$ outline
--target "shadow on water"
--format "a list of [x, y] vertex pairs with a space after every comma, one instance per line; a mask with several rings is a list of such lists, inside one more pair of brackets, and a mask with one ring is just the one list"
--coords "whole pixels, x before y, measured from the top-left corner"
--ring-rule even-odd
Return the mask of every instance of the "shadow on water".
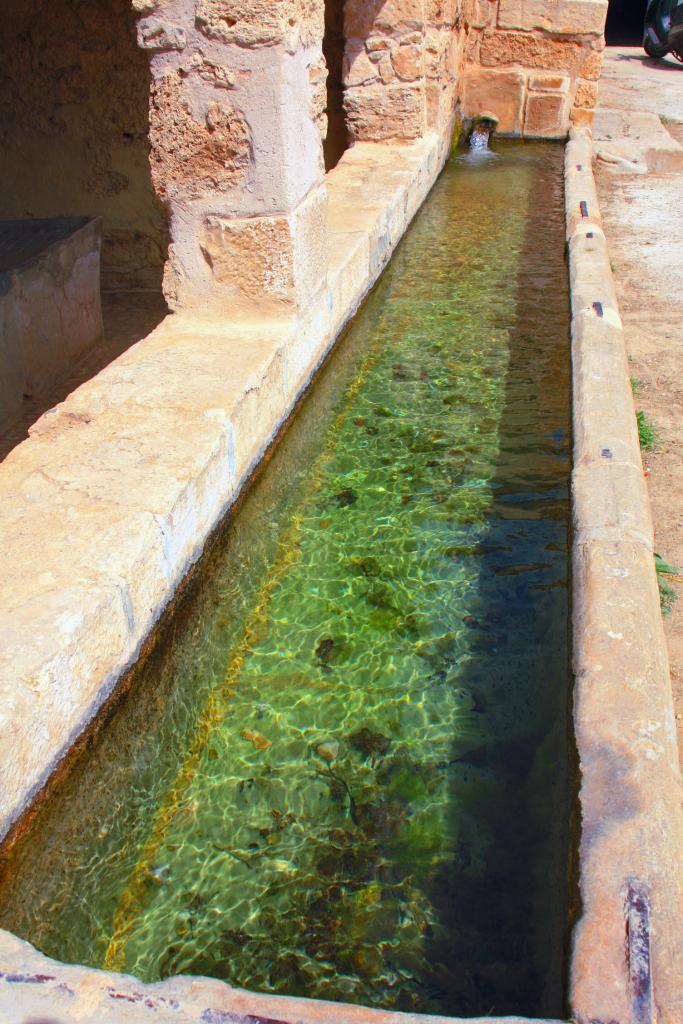
[[209, 974], [243, 987], [427, 1013], [561, 1015], [568, 841], [568, 530], [569, 410], [567, 281], [563, 260], [561, 147], [510, 145], [484, 168], [449, 166], [346, 339], [324, 370], [262, 476], [224, 529], [152, 652], [133, 675], [130, 689], [0, 870], [0, 922], [56, 958], [129, 971], [148, 981], [176, 973]]
[[[547, 257], [564, 249], [563, 187], [556, 169], [542, 163], [534, 168], [525, 232], [517, 276], [516, 316], [509, 332], [509, 358], [499, 430], [500, 448], [492, 481], [493, 503], [473, 554], [479, 555], [478, 606], [470, 607], [471, 657], [458, 683], [470, 692], [487, 725], [480, 748], [462, 757], [454, 750], [451, 808], [458, 816], [453, 860], [434, 878], [433, 899], [447, 927], [445, 942], [435, 941], [430, 960], [458, 963], [459, 971], [445, 974], [446, 1002], [467, 1015], [517, 1013], [536, 1016], [561, 1016], [563, 1011], [569, 887], [567, 854], [571, 813], [571, 769], [573, 752], [570, 717], [569, 574], [570, 367], [568, 346], [562, 342], [569, 334], [569, 309], [565, 265]], [[468, 780], [476, 800], [464, 810], [462, 798], [463, 780]]]

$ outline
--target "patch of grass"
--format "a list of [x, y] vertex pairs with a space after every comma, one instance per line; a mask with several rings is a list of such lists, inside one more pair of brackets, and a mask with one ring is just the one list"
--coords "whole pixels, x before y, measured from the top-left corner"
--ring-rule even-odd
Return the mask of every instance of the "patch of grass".
[[638, 410], [636, 413], [640, 446], [643, 451], [653, 451], [659, 442], [659, 437], [657, 429], [642, 410]]
[[674, 590], [669, 581], [669, 577], [678, 577], [678, 569], [669, 564], [657, 553], [655, 553], [655, 566], [657, 575], [662, 613], [666, 615], [670, 613], [674, 604], [678, 597], [678, 593]]
[[617, 266], [614, 260], [612, 258], [610, 261], [610, 267], [613, 274], [617, 272]]
[[641, 387], [641, 383], [639, 379], [635, 376], [631, 376], [630, 381], [633, 394], [635, 395], [639, 393]]

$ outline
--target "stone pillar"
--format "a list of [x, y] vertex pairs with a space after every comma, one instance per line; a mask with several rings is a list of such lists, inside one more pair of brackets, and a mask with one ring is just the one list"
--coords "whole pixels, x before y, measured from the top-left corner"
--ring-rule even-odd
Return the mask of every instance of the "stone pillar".
[[346, 48], [344, 81], [346, 109], [350, 134], [354, 140], [391, 141], [414, 140], [433, 130], [448, 131], [454, 118], [456, 73], [463, 40], [456, 21], [462, 0], [346, 0], [345, 15]]
[[149, 53], [151, 70], [150, 135], [153, 184], [169, 213], [171, 242], [163, 287], [171, 308], [217, 313], [231, 319], [295, 313], [305, 308], [325, 281], [327, 265], [326, 236], [326, 198], [321, 142], [321, 93], [325, 86], [322, 53], [324, 0], [131, 0], [139, 15], [138, 42]]

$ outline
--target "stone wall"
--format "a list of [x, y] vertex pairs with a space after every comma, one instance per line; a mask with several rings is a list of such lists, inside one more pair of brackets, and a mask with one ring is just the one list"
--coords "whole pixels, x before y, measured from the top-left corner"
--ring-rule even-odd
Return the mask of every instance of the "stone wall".
[[533, 137], [565, 137], [570, 125], [589, 125], [592, 121], [597, 98], [597, 83], [601, 68], [607, 0], [467, 0], [465, 16], [469, 27], [463, 99], [463, 110], [466, 116], [475, 116], [486, 109], [499, 117], [499, 131], [503, 134]]
[[[104, 224], [104, 286], [151, 287], [164, 274], [164, 291], [172, 309], [196, 308], [233, 319], [296, 315], [324, 289], [327, 266], [327, 199], [323, 142], [327, 133], [328, 72], [323, 51], [325, 20], [340, 25], [341, 0], [113, 0], [104, 7], [95, 0], [11, 0], [0, 48], [4, 80], [0, 104], [0, 133], [6, 157], [0, 170], [0, 217], [101, 214]], [[595, 101], [607, 0], [344, 0], [342, 47], [337, 114], [350, 142], [410, 142], [434, 132], [443, 140], [451, 133], [458, 101], [466, 115], [492, 110], [503, 133], [560, 137], [571, 123], [589, 123]]]
[[151, 185], [148, 136], [149, 64], [136, 43], [135, 17], [128, 0], [8, 0], [2, 6], [0, 48], [0, 219], [82, 216], [103, 217], [103, 282], [106, 288], [159, 288], [167, 249], [166, 217]]
[[[152, 78], [151, 117], [152, 174], [157, 193], [167, 206], [172, 240], [164, 290], [173, 308], [216, 309], [233, 318], [257, 318], [262, 315], [290, 315], [307, 307], [325, 284], [327, 261], [327, 198], [322, 144], [328, 132], [327, 68], [323, 52], [324, 27], [341, 30], [339, 0], [172, 0], [131, 0], [138, 15], [138, 40], [149, 53]], [[435, 130], [443, 139], [452, 130], [459, 68], [464, 54], [465, 26], [461, 18], [462, 0], [346, 0], [343, 13], [344, 57], [340, 74], [348, 141], [414, 141]], [[339, 158], [326, 146], [328, 167]]]
[[[174, 0], [131, 0], [138, 15], [138, 40], [149, 55], [152, 78], [151, 115], [152, 176], [156, 191], [167, 206], [172, 241], [165, 275], [165, 292], [173, 309], [200, 307], [239, 319], [300, 313], [324, 287], [327, 264], [327, 200], [323, 146], [328, 128], [327, 68], [323, 51], [324, 28], [341, 32], [340, 0]], [[435, 131], [442, 139], [450, 134], [459, 101], [466, 116], [488, 110], [498, 115], [502, 134], [561, 137], [571, 123], [589, 123], [596, 98], [607, 0], [344, 0], [343, 39], [333, 40], [335, 49], [345, 46], [340, 78], [344, 96], [335, 98], [335, 115], [346, 119], [331, 130], [346, 133], [349, 142], [410, 142]], [[339, 146], [326, 145], [327, 167], [334, 166], [346, 141], [339, 138]]]
[[462, 18], [462, 0], [347, 0], [345, 24], [346, 46], [344, 74], [345, 102], [350, 134], [354, 140], [410, 140], [421, 137], [426, 131], [449, 132], [453, 123], [458, 76], [464, 52], [465, 28]]

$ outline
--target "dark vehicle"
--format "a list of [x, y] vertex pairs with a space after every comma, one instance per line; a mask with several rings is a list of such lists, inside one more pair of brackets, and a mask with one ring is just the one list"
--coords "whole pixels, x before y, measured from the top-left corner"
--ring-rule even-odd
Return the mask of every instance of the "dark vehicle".
[[669, 53], [683, 63], [683, 0], [649, 0], [645, 17], [643, 46], [648, 56], [657, 59], [662, 58]]

